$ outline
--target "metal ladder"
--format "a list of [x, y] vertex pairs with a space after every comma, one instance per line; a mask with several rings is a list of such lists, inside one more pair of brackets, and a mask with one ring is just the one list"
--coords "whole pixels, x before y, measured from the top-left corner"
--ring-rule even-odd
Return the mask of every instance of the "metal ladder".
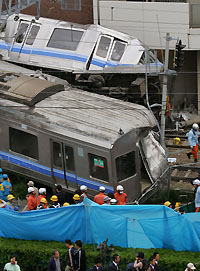
[[19, 14], [22, 10], [31, 6], [35, 4], [36, 4], [37, 10], [37, 18], [41, 17], [40, 16], [40, 0], [0, 0], [0, 16], [1, 20], [6, 20], [6, 18], [13, 14]]

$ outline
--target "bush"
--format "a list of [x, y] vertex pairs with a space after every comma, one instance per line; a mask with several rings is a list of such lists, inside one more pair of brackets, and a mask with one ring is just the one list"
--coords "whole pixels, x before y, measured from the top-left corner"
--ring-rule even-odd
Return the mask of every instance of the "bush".
[[[63, 262], [66, 266], [66, 260], [67, 250], [64, 243], [52, 241], [53, 242], [39, 241], [28, 241], [12, 239], [8, 239], [0, 238], [0, 270], [3, 270], [4, 264], [10, 261], [10, 256], [14, 254], [18, 257], [18, 262], [20, 266], [22, 271], [46, 271], [48, 262], [52, 255], [52, 249], [58, 249]], [[132, 262], [134, 257], [135, 253], [143, 250], [147, 259], [154, 253], [152, 252], [158, 251], [160, 254], [159, 270], [164, 271], [184, 271], [188, 262], [192, 262], [196, 265], [197, 269], [200, 267], [199, 253], [191, 252], [177, 252], [172, 250], [158, 249], [139, 249], [125, 248], [115, 247], [114, 253], [119, 254], [121, 259], [120, 266], [120, 271], [126, 270], [127, 263]], [[83, 247], [86, 251], [87, 260], [87, 264], [88, 268], [93, 266], [95, 257], [100, 253], [94, 249], [97, 245], [84, 245]]]

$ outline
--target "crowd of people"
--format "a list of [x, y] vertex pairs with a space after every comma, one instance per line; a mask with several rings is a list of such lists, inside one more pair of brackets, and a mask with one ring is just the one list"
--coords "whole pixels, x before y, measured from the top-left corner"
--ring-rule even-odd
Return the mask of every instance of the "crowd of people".
[[[55, 192], [50, 198], [48, 203], [47, 197], [47, 193], [46, 188], [39, 188], [35, 187], [33, 181], [29, 181], [27, 184], [27, 194], [26, 198], [27, 200], [27, 204], [23, 210], [24, 211], [28, 211], [45, 209], [50, 208], [57, 208], [64, 207], [70, 205], [66, 200], [66, 194], [61, 185], [55, 185]], [[123, 185], [117, 185], [115, 194], [110, 192], [106, 194], [106, 189], [103, 185], [99, 187], [99, 193], [95, 195], [93, 200], [96, 204], [103, 205], [126, 205], [127, 201], [127, 195], [124, 191]], [[0, 207], [13, 211], [17, 211], [20, 209], [14, 204], [15, 198], [12, 193], [12, 185], [7, 174], [4, 174], [0, 167]], [[88, 197], [88, 189], [86, 185], [81, 185], [75, 192], [73, 196], [73, 204], [80, 204], [84, 199]], [[194, 192], [196, 212], [200, 212], [200, 172], [199, 177], [191, 182], [194, 187]], [[164, 205], [172, 209], [172, 205], [170, 201], [165, 201]], [[179, 212], [180, 204], [178, 201], [175, 206], [174, 210]]]
[[[39, 188], [35, 187], [33, 181], [29, 181], [27, 184], [28, 188], [27, 189], [27, 194], [26, 198], [27, 200], [27, 204], [23, 210], [26, 211], [38, 210], [50, 208], [55, 208], [64, 207], [70, 205], [66, 200], [66, 194], [61, 185], [55, 185], [55, 192], [50, 198], [50, 202], [47, 201], [47, 193], [46, 188]], [[123, 187], [118, 184], [116, 193], [105, 193], [106, 189], [103, 185], [99, 187], [99, 192], [94, 198], [94, 202], [100, 205], [125, 205], [127, 201], [127, 195], [124, 191]], [[14, 205], [15, 198], [12, 193], [12, 186], [7, 174], [3, 174], [1, 167], [0, 170], [0, 207], [13, 211], [17, 211], [19, 210], [18, 206]], [[73, 196], [73, 204], [79, 204], [86, 198], [88, 193], [88, 189], [86, 185], [81, 185], [79, 189], [78, 188]]]
[[[48, 263], [47, 270], [50, 271], [87, 271], [85, 270], [94, 271], [120, 271], [120, 255], [116, 254], [112, 255], [112, 259], [108, 265], [104, 266], [103, 262], [100, 256], [96, 256], [93, 266], [87, 268], [87, 262], [86, 253], [84, 249], [82, 248], [82, 244], [81, 240], [75, 241], [75, 248], [71, 240], [68, 239], [64, 242], [68, 250], [67, 255], [67, 262], [65, 265], [60, 257], [60, 254], [58, 250], [53, 250], [52, 255]], [[159, 252], [154, 252], [152, 256], [147, 261], [145, 258], [143, 252], [140, 252], [135, 255], [133, 262], [127, 264], [126, 271], [159, 271], [159, 263], [160, 257]], [[17, 263], [17, 259], [15, 255], [10, 257], [10, 262], [5, 264], [4, 271], [20, 271], [20, 267]], [[185, 271], [194, 271], [196, 268], [193, 263], [188, 263]]]

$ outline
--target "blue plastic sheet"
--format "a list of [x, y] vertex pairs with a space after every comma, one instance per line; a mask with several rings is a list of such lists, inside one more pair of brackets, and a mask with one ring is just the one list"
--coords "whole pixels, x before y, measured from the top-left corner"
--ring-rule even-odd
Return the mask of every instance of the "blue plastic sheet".
[[73, 241], [80, 239], [85, 243], [100, 243], [108, 238], [110, 244], [114, 244], [115, 246], [141, 248], [162, 248], [178, 250], [200, 251], [200, 213], [194, 213], [181, 215], [167, 207], [158, 205], [120, 206], [101, 206], [94, 203], [88, 199], [84, 199], [84, 204], [72, 205], [56, 209], [50, 209], [19, 213], [0, 208], [0, 216], [1, 220], [0, 227], [0, 237], [30, 240], [48, 240], [63, 241], [70, 238]]

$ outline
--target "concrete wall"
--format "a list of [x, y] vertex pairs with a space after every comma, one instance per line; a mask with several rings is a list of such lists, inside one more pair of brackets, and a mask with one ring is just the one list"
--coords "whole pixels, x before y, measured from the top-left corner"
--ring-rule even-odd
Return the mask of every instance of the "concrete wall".
[[[189, 30], [189, 3], [161, 3], [137, 2], [115, 1], [107, 1], [93, 0], [94, 10], [94, 22], [98, 23], [98, 2], [99, 6], [100, 24], [105, 27], [112, 28], [138, 38], [153, 49], [163, 48], [165, 45], [165, 37], [167, 32], [169, 32], [173, 38], [179, 37], [188, 48]], [[175, 40], [170, 43], [170, 48], [173, 49], [175, 44]]]

